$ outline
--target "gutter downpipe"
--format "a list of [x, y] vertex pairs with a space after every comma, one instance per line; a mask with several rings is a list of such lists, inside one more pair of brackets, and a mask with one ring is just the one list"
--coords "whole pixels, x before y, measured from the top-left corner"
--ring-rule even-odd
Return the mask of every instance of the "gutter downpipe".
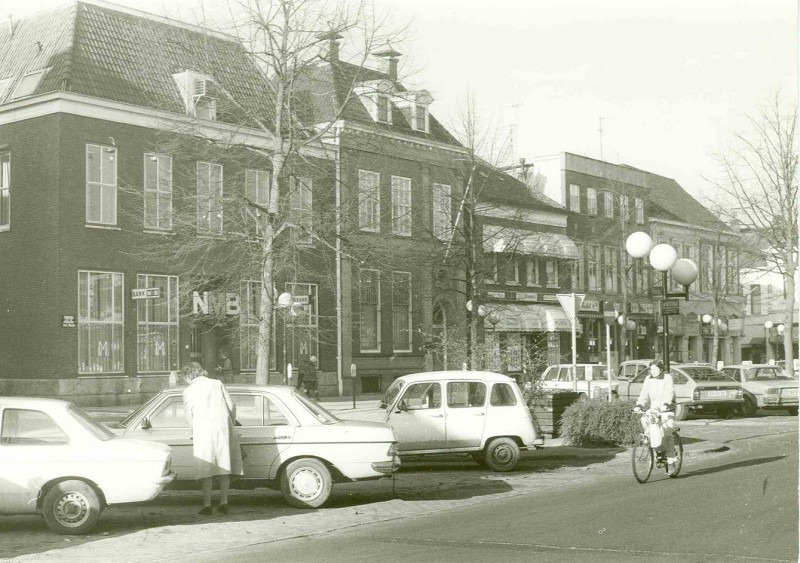
[[341, 175], [340, 126], [336, 125], [334, 129], [335, 173], [335, 194], [336, 246], [335, 262], [336, 278], [336, 312], [337, 334], [337, 373], [338, 395], [343, 396], [343, 332], [342, 289], [341, 237]]

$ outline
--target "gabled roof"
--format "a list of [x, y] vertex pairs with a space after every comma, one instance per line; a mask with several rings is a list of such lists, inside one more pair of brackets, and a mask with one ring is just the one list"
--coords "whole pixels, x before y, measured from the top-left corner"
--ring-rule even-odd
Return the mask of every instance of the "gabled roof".
[[212, 77], [222, 91], [218, 97], [218, 120], [240, 123], [252, 117], [269, 122], [272, 112], [267, 81], [242, 46], [235, 38], [146, 13], [98, 2], [74, 1], [67, 5], [15, 22], [13, 32], [8, 24], [0, 27], [0, 79], [13, 78], [13, 84], [0, 99], [0, 107], [11, 100], [11, 93], [23, 74], [46, 68], [50, 69], [32, 95], [63, 91], [155, 109], [184, 114], [185, 105], [172, 75], [189, 69]]
[[306, 68], [298, 80], [298, 90], [302, 91], [296, 110], [300, 119], [310, 124], [326, 123], [338, 119], [386, 130], [392, 130], [408, 135], [453, 145], [461, 146], [457, 139], [431, 114], [429, 114], [429, 132], [420, 131], [413, 129], [401, 110], [393, 104], [392, 111], [392, 124], [376, 123], [358, 96], [352, 93], [354, 87], [367, 82], [380, 81], [391, 81], [397, 93], [407, 92], [403, 85], [390, 79], [389, 75], [380, 71], [338, 60], [332, 61], [321, 60]]
[[[541, 193], [531, 189], [523, 182], [504, 172], [484, 161], [478, 159], [476, 168], [474, 184], [478, 200], [482, 202], [526, 207], [567, 213], [566, 209], [561, 204]], [[465, 167], [470, 167], [469, 163], [465, 163]]]

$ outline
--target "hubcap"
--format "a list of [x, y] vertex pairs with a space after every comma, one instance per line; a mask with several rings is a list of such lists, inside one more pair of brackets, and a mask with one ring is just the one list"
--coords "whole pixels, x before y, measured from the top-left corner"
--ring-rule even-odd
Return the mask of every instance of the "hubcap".
[[305, 499], [312, 499], [320, 494], [322, 487], [322, 478], [315, 470], [308, 468], [302, 468], [293, 475], [291, 484], [295, 496]]
[[54, 513], [58, 521], [63, 525], [69, 527], [78, 527], [88, 519], [90, 510], [88, 501], [82, 494], [75, 492], [71, 492], [62, 496], [59, 500], [54, 509]]
[[497, 448], [494, 452], [494, 456], [496, 461], [502, 464], [506, 464], [510, 462], [513, 458], [513, 454], [510, 448], [502, 446]]

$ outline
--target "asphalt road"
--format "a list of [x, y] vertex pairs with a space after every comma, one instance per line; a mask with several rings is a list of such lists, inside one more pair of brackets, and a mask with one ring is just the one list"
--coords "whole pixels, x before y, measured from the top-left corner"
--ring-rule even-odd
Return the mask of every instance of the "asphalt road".
[[[784, 434], [749, 441], [735, 453], [686, 464], [680, 477], [672, 480], [657, 472], [648, 484], [640, 485], [631, 478], [607, 477], [595, 482], [536, 495], [519, 496], [390, 522], [229, 551], [225, 559], [238, 562], [259, 561], [314, 561], [323, 553], [325, 563], [391, 561], [614, 561], [798, 561], [797, 474], [797, 434]], [[219, 555], [193, 561], [219, 561]]]

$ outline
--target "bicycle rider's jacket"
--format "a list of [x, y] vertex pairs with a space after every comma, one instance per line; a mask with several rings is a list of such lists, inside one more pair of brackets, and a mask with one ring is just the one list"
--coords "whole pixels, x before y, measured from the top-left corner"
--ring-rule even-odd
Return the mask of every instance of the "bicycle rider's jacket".
[[660, 376], [655, 378], [651, 375], [646, 376], [639, 396], [637, 400], [637, 405], [645, 409], [651, 406], [671, 411], [675, 409], [676, 405], [673, 379], [670, 373], [663, 372]]

